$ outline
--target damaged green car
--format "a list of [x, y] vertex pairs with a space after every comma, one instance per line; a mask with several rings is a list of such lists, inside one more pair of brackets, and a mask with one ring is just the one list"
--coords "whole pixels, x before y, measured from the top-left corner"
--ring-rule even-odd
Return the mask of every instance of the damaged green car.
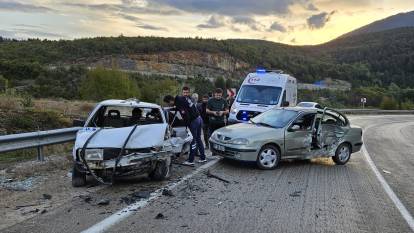
[[215, 131], [210, 137], [211, 149], [214, 155], [220, 156], [231, 159], [243, 161], [255, 161], [260, 169], [274, 169], [279, 163], [281, 159], [309, 159], [319, 157], [331, 157], [336, 164], [343, 165], [349, 161], [351, 154], [360, 150], [362, 146], [362, 128], [351, 126], [349, 120], [341, 113], [332, 109], [303, 108], [297, 107], [289, 107], [285, 108], [277, 108], [269, 110], [253, 118], [248, 122], [228, 126]]

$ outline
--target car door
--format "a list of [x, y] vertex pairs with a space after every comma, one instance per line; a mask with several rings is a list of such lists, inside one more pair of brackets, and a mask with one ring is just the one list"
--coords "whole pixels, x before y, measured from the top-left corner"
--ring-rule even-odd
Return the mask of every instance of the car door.
[[179, 112], [177, 112], [170, 108], [165, 108], [164, 111], [165, 117], [167, 122], [169, 126], [170, 134], [171, 136], [170, 141], [173, 148], [173, 153], [178, 154], [184, 154], [189, 152], [190, 148], [190, 144], [193, 138], [190, 131], [189, 130], [185, 125], [181, 116]]
[[285, 131], [285, 156], [293, 158], [299, 157], [303, 157], [307, 156], [311, 148], [312, 140], [313, 129], [316, 113], [306, 113], [301, 115], [294, 121], [291, 124]]
[[325, 109], [323, 116], [320, 123], [320, 132], [318, 140], [320, 142], [321, 148], [333, 148], [337, 146], [339, 142], [344, 136], [346, 132], [347, 128], [347, 123], [345, 118], [341, 117], [341, 114], [333, 110], [329, 109]]

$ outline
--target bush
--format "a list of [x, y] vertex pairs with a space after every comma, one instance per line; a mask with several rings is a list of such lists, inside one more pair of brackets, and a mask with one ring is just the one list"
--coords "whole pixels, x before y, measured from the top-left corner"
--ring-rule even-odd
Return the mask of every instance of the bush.
[[81, 84], [80, 93], [82, 98], [88, 100], [92, 100], [99, 101], [107, 99], [125, 99], [135, 97], [139, 98], [140, 94], [137, 84], [134, 80], [130, 79], [127, 74], [116, 70], [109, 70], [101, 68], [97, 68], [88, 72], [87, 76], [82, 80]]
[[384, 96], [382, 99], [380, 106], [381, 109], [388, 110], [394, 110], [398, 109], [398, 105], [397, 101], [393, 98], [392, 97]]

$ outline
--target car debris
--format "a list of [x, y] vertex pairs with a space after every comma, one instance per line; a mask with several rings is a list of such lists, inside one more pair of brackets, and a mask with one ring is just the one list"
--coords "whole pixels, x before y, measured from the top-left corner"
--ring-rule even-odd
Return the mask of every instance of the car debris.
[[150, 197], [151, 193], [150, 191], [137, 191], [139, 192], [135, 192], [130, 195], [137, 198], [149, 199], [148, 198]]
[[171, 197], [175, 196], [172, 191], [173, 190], [167, 189], [163, 189], [162, 191], [162, 195], [166, 196], [170, 196]]
[[383, 173], [387, 174], [391, 174], [391, 172], [387, 170], [383, 170]]
[[296, 191], [290, 194], [289, 195], [289, 196], [294, 197], [300, 197], [300, 194], [303, 192], [299, 191]]
[[111, 204], [110, 203], [110, 199], [104, 198], [105, 199], [101, 199], [101, 200], [97, 202], [97, 205], [102, 206]]
[[52, 195], [48, 194], [42, 194], [42, 198], [45, 200], [49, 200], [52, 199]]
[[210, 178], [214, 178], [221, 181], [226, 183], [230, 183], [231, 182], [227, 180], [216, 175], [211, 173], [209, 169], [206, 174], [208, 178], [209, 177]]
[[90, 202], [92, 199], [92, 197], [88, 195], [80, 195], [77, 197], [81, 198], [84, 202], [89, 203], [90, 203]]
[[155, 218], [156, 219], [165, 219], [165, 217], [162, 213], [158, 213]]
[[162, 180], [169, 177], [171, 166], [171, 158], [175, 155], [189, 152], [189, 145], [192, 140], [192, 136], [188, 129], [180, 126], [175, 116], [170, 122], [168, 116], [169, 112], [162, 109], [159, 105], [143, 102], [136, 99], [128, 99], [126, 100], [107, 100], [99, 103], [92, 112], [84, 124], [82, 129], [78, 131], [73, 151], [74, 166], [72, 172], [72, 186], [77, 187], [86, 185], [86, 175], [90, 175], [96, 180], [104, 184], [113, 184], [115, 177], [132, 176], [147, 174], [151, 178], [155, 180]]
[[345, 165], [351, 157], [351, 154], [360, 150], [363, 144], [362, 139], [362, 130], [360, 127], [352, 126], [345, 115], [332, 109], [326, 108], [322, 109], [314, 108], [288, 107], [284, 108], [274, 108], [263, 113], [255, 117], [248, 122], [224, 127], [215, 131], [209, 139], [212, 152], [215, 155], [234, 160], [256, 162], [257, 166], [261, 169], [267, 170], [276, 168], [282, 159], [310, 159], [320, 157], [331, 157], [334, 162], [338, 165]]

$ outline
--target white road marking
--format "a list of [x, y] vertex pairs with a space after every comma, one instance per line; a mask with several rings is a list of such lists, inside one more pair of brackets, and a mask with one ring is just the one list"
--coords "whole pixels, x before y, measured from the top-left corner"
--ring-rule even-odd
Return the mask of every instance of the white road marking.
[[108, 217], [87, 229], [81, 232], [84, 233], [97, 233], [104, 232], [114, 225], [128, 217], [133, 214], [138, 210], [148, 205], [152, 201], [157, 199], [162, 196], [162, 189], [173, 189], [184, 182], [200, 172], [212, 166], [217, 163], [221, 159], [215, 159], [199, 167], [191, 173], [187, 175], [180, 180], [176, 182], [163, 187], [153, 192], [148, 199], [139, 201], [130, 205]]
[[[363, 154], [368, 164], [376, 176], [381, 185], [387, 194], [401, 214], [413, 232], [414, 232], [414, 221], [413, 217], [392, 189], [382, 175], [371, 158], [365, 146], [365, 143], [363, 139], [363, 146], [361, 147], [361, 151]], [[374, 126], [369, 126], [371, 127], [367, 127], [364, 129], [365, 131]]]

